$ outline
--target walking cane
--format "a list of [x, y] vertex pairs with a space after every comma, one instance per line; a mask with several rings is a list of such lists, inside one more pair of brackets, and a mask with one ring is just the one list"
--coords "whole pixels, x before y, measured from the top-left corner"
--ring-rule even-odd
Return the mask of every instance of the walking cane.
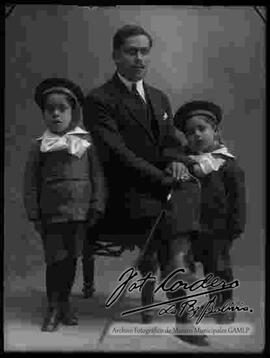
[[[146, 254], [155, 232], [165, 212], [165, 208], [163, 206], [153, 226], [152, 227], [145, 244], [134, 264], [133, 267], [137, 268], [140, 261], [143, 260], [144, 255]], [[103, 341], [108, 331], [110, 326], [114, 320], [114, 315], [112, 315], [112, 316], [107, 322], [104, 327], [98, 342], [97, 347], [98, 348], [99, 348]], [[118, 301], [118, 306], [120, 306], [121, 302], [122, 302], [126, 295], [127, 290], [127, 286], [126, 286], [123, 292]], [[175, 188], [172, 188], [167, 196], [165, 205], [171, 200], [174, 189]], [[115, 311], [118, 313], [118, 310]]]
[[[166, 204], [168, 204], [173, 196], [174, 190], [178, 187], [179, 181], [177, 181], [175, 186], [172, 187], [168, 195], [167, 196], [165, 204], [162, 208], [148, 236], [145, 244], [134, 264], [133, 267], [137, 268], [139, 264], [143, 259], [144, 255], [149, 254], [149, 247], [151, 250], [151, 248], [150, 244], [153, 239], [155, 231], [157, 228], [165, 212], [166, 208]], [[114, 320], [114, 315], [112, 315], [112, 316], [107, 322], [104, 327], [98, 342], [98, 347], [101, 345], [104, 339], [111, 324]], [[190, 180], [196, 182], [200, 192], [201, 188], [200, 180], [194, 176], [190, 173], [189, 174], [189, 175], [181, 178], [181, 181], [185, 182]], [[126, 286], [123, 293], [122, 294], [118, 301], [118, 305], [119, 307], [121, 303], [125, 297], [127, 290], [127, 286]], [[119, 309], [115, 311], [118, 313]]]

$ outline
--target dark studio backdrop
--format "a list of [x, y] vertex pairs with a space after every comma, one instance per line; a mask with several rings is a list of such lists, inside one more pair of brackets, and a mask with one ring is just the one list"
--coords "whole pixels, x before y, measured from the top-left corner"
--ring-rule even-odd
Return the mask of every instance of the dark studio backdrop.
[[239, 162], [246, 174], [247, 202], [247, 222], [245, 234], [235, 245], [233, 252], [233, 261], [242, 267], [251, 266], [260, 276], [264, 271], [265, 238], [264, 233], [264, 180], [265, 82], [265, 25], [252, 6], [248, 7], [236, 7], [152, 6], [125, 6], [98, 8], [52, 5], [17, 5], [6, 20], [5, 33], [5, 129], [4, 250], [5, 279], [11, 283], [16, 276], [26, 277], [28, 273], [43, 265], [43, 255], [41, 241], [26, 218], [22, 198], [22, 175], [31, 137], [39, 137], [44, 129], [40, 112], [33, 100], [35, 86], [46, 77], [61, 76], [69, 78], [81, 86], [85, 94], [111, 77], [115, 68], [111, 57], [112, 47], [112, 36], [119, 27], [128, 23], [140, 24], [152, 34], [154, 40], [149, 71], [146, 78], [147, 82], [161, 89], [169, 96], [174, 111], [187, 100], [198, 99], [211, 100], [222, 106], [224, 114], [222, 129], [225, 142], [238, 157]]

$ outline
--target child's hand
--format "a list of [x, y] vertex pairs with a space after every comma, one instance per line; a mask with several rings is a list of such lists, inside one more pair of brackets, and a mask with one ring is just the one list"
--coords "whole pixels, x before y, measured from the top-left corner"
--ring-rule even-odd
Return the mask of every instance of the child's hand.
[[241, 232], [233, 232], [235, 233], [231, 234], [230, 238], [232, 242], [233, 241], [237, 239], [240, 238], [241, 234]]
[[200, 165], [198, 164], [194, 164], [192, 170], [195, 176], [200, 177], [202, 177], [206, 175], [203, 171]]
[[93, 209], [92, 210], [91, 209], [89, 213], [88, 226], [90, 227], [94, 226], [97, 222], [102, 216], [102, 213], [97, 210]]
[[37, 220], [35, 221], [34, 222], [34, 226], [36, 231], [41, 235], [42, 235], [43, 231], [42, 225], [41, 221]]

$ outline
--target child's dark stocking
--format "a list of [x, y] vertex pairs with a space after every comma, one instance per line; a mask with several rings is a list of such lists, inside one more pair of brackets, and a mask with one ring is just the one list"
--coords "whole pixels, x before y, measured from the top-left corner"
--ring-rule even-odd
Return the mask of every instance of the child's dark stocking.
[[59, 297], [59, 303], [60, 307], [61, 319], [62, 323], [66, 325], [77, 325], [78, 321], [77, 317], [72, 313], [69, 300], [71, 292], [75, 277], [77, 258], [67, 258], [62, 261], [62, 275], [61, 291]]
[[46, 266], [46, 290], [48, 302], [48, 307], [47, 311], [42, 327], [42, 331], [51, 332], [57, 330], [59, 324], [60, 318], [58, 303], [60, 292], [59, 288], [59, 284], [61, 281], [61, 262], [56, 262], [52, 264]]

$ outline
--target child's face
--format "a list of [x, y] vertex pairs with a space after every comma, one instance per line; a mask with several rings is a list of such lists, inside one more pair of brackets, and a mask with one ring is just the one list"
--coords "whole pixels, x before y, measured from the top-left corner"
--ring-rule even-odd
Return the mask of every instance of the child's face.
[[45, 124], [50, 131], [57, 134], [62, 133], [68, 130], [70, 126], [72, 119], [72, 108], [66, 96], [66, 95], [58, 93], [52, 93], [47, 96], [44, 105], [44, 118]]
[[194, 116], [186, 121], [185, 129], [185, 133], [190, 149], [194, 152], [203, 153], [211, 150], [215, 146], [216, 140], [215, 141], [216, 135], [216, 131], [214, 127], [209, 123], [205, 117], [200, 115], [201, 116]]

